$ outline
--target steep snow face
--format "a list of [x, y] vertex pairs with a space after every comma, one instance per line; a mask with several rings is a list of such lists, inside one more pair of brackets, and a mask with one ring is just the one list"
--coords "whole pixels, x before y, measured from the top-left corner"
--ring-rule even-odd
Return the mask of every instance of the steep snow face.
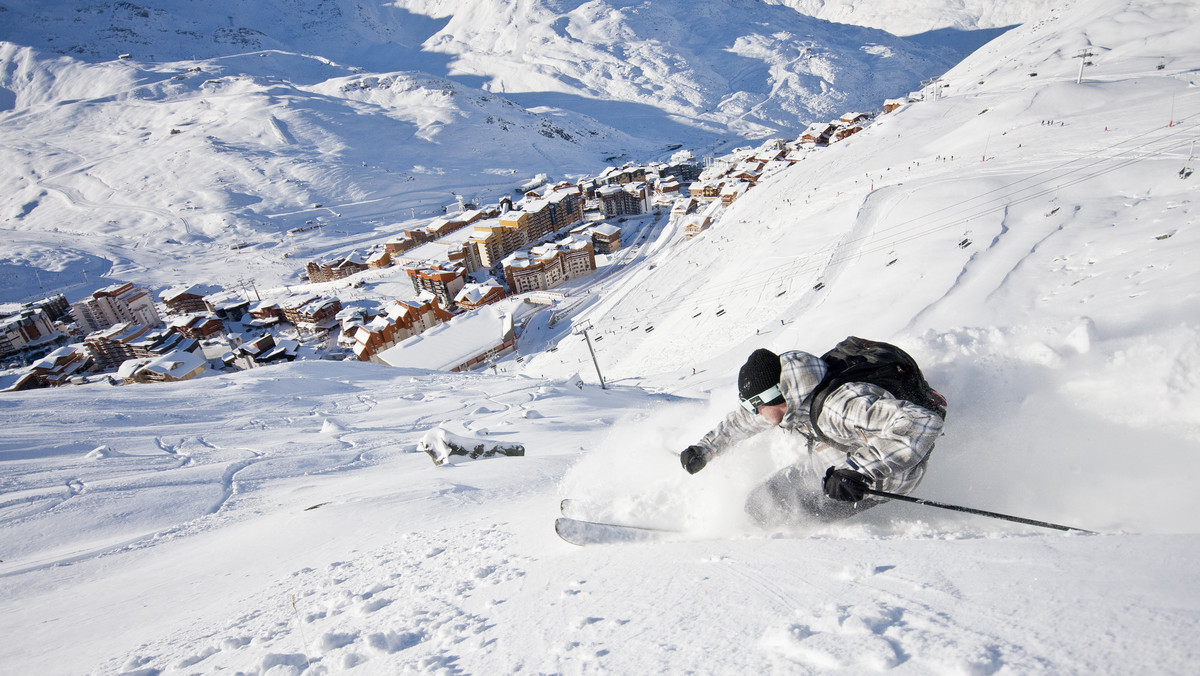
[[[1181, 484], [1159, 492], [1152, 478], [1130, 470], [1132, 458], [1195, 470], [1200, 390], [1192, 373], [1197, 368], [1200, 303], [1192, 260], [1200, 248], [1196, 235], [1195, 134], [1200, 108], [1195, 74], [1200, 55], [1189, 37], [1198, 21], [1195, 4], [1114, 1], [1078, 6], [1007, 34], [947, 74], [927, 98], [875, 120], [862, 134], [807, 154], [803, 160], [764, 179], [725, 210], [716, 225], [690, 240], [664, 222], [644, 244], [647, 266], [592, 287], [597, 300], [575, 320], [592, 323], [596, 357], [612, 382], [634, 382], [675, 394], [712, 396], [712, 408], [684, 439], [697, 438], [735, 404], [734, 375], [752, 349], [824, 351], [849, 334], [891, 339], [913, 352], [951, 404], [944, 454], [922, 487], [967, 501], [979, 491], [1007, 493], [1013, 510], [1040, 500], [1065, 501], [1100, 488], [1122, 495], [1146, 495], [1161, 523], [1187, 529]], [[591, 358], [586, 345], [576, 338], [524, 361], [526, 373], [560, 375]], [[1023, 488], [1003, 487], [995, 471], [1086, 477]], [[778, 436], [745, 450], [787, 457], [788, 440]], [[1121, 504], [1088, 507], [1118, 519]], [[1077, 84], [1084, 46], [1094, 53]]]
[[[585, 317], [607, 332], [603, 356], [621, 376], [689, 369], [704, 356], [756, 340], [782, 343], [799, 338], [824, 346], [854, 331], [890, 334], [978, 321], [1016, 327], [1033, 306], [1070, 324], [1072, 315], [1101, 313], [1124, 325], [1130, 312], [1156, 324], [1165, 308], [1150, 295], [1109, 288], [1102, 304], [1078, 293], [1106, 255], [1114, 273], [1131, 279], [1153, 275], [1169, 286], [1186, 284], [1188, 272], [1168, 262], [1184, 251], [1173, 233], [1191, 208], [1193, 185], [1179, 173], [1188, 160], [1196, 98], [1191, 71], [1198, 56], [1180, 26], [1195, 22], [1195, 9], [1183, 2], [1149, 8], [1116, 0], [1099, 19], [1083, 6], [1012, 31], [948, 73], [924, 100], [878, 118], [863, 132], [845, 141], [809, 152], [801, 162], [770, 175], [725, 211], [717, 226], [689, 241], [678, 231], [660, 233], [668, 242], [635, 281], [608, 294]], [[1038, 271], [1059, 269], [1052, 294], [1042, 274], [1018, 274], [1031, 264]], [[1083, 84], [1075, 84], [1082, 61], [1074, 55], [1091, 44]], [[655, 331], [637, 336], [628, 329], [654, 321]], [[1155, 266], [1154, 249], [1162, 249], [1167, 259]], [[654, 289], [653, 298], [637, 291], [641, 286]], [[947, 302], [967, 293], [971, 302]]]

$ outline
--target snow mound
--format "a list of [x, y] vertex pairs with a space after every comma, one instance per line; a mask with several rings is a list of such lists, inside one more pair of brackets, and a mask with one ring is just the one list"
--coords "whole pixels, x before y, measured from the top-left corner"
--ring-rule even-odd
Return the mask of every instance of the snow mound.
[[466, 437], [452, 433], [440, 427], [427, 433], [418, 443], [417, 449], [426, 453], [432, 458], [435, 465], [442, 465], [450, 461], [452, 456], [464, 456], [472, 460], [497, 456], [522, 456], [526, 453], [524, 446], [518, 443], [506, 443]]

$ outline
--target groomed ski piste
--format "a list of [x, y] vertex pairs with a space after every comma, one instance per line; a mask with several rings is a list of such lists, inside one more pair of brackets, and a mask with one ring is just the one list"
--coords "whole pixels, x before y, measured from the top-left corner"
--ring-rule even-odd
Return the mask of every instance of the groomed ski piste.
[[[1191, 144], [1200, 136], [1200, 8], [1187, 0], [1076, 2], [1006, 33], [942, 76], [940, 94], [876, 119], [866, 130], [760, 182], [696, 239], [657, 224], [641, 258], [594, 283], [591, 303], [538, 339], [554, 347], [466, 374], [306, 360], [168, 385], [113, 387], [102, 383], [0, 395], [0, 672], [18, 674], [646, 673], [935, 674], [1191, 673], [1200, 614], [1200, 542], [1193, 477], [1200, 471], [1200, 350], [1196, 158]], [[948, 424], [916, 496], [1098, 531], [1096, 535], [1065, 533], [914, 505], [887, 504], [845, 523], [764, 531], [749, 524], [741, 505], [751, 487], [794, 458], [794, 439], [767, 432], [689, 476], [677, 454], [735, 407], [735, 371], [754, 347], [822, 352], [850, 333], [895, 342], [917, 357], [929, 381], [950, 400]], [[666, 540], [578, 548], [561, 541], [552, 528], [564, 497], [595, 507], [598, 518], [681, 530]], [[524, 446], [525, 454], [433, 463], [421, 443], [448, 436]], [[606, 387], [601, 388], [580, 328], [587, 322]], [[1083, 48], [1095, 53], [1078, 83]]]

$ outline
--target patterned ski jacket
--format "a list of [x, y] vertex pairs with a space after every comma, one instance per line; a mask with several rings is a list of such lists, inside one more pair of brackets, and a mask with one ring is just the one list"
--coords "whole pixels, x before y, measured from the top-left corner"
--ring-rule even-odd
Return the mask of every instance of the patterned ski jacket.
[[[809, 415], [812, 393], [827, 373], [825, 362], [816, 356], [798, 351], [780, 354], [782, 372], [779, 386], [788, 408], [779, 428], [802, 435], [806, 439], [807, 461], [814, 476], [823, 477], [828, 466], [851, 469], [871, 477], [875, 489], [906, 494], [915, 488], [924, 474], [926, 460], [942, 430], [943, 419], [931, 411], [912, 403], [897, 399], [883, 388], [863, 382], [846, 383], [829, 394], [819, 415], [819, 429], [842, 448], [823, 443], [814, 433]], [[773, 427], [762, 417], [739, 406], [696, 444], [707, 451], [709, 460], [738, 443]]]

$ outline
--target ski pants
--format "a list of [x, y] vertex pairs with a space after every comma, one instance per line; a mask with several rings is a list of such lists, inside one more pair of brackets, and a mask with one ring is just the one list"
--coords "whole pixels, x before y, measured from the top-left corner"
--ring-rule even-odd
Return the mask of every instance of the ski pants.
[[792, 465], [781, 470], [751, 492], [745, 503], [745, 511], [760, 525], [766, 527], [797, 526], [837, 521], [856, 515], [885, 501], [868, 497], [856, 503], [833, 500], [823, 493], [823, 477], [815, 476], [806, 462]]

